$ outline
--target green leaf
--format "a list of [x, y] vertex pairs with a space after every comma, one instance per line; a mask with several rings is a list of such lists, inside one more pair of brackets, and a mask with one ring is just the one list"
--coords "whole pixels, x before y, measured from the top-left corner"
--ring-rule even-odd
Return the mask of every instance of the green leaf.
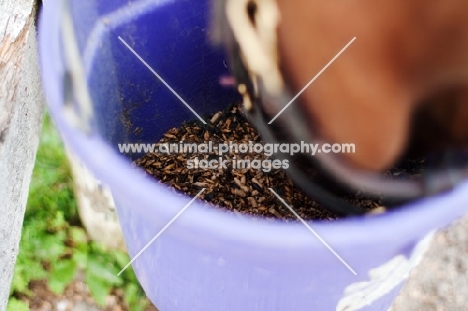
[[112, 285], [120, 285], [124, 283], [122, 277], [118, 276], [119, 270], [115, 265], [105, 264], [102, 260], [98, 259], [101, 257], [90, 254], [88, 257], [88, 263], [87, 270], [88, 276], [95, 279], [99, 279], [101, 282], [106, 283]]
[[11, 297], [8, 302], [7, 308], [6, 311], [29, 311], [29, 304], [13, 297]]
[[18, 256], [17, 262], [14, 269], [14, 273], [12, 282], [11, 287], [11, 291], [24, 294], [28, 296], [32, 294], [28, 287], [29, 283], [34, 280], [39, 280], [45, 278], [47, 275], [47, 273], [40, 262], [32, 260], [24, 255], [20, 255], [22, 256]]
[[130, 261], [128, 254], [118, 251], [117, 250], [114, 254], [114, 258], [120, 269], [124, 268]]
[[88, 277], [87, 280], [87, 284], [91, 294], [98, 304], [99, 305], [103, 307], [106, 303], [106, 298], [109, 294], [112, 287], [110, 284], [102, 282], [99, 278]]
[[11, 286], [11, 293], [16, 292], [28, 295], [29, 297], [31, 294], [31, 292], [28, 287], [29, 282], [30, 281], [25, 278], [24, 274], [19, 271], [20, 269], [15, 268], [15, 274], [14, 274]]
[[65, 242], [64, 232], [58, 232], [55, 234], [51, 234], [43, 235], [41, 241], [41, 246], [37, 249], [36, 254], [39, 258], [39, 259], [51, 262], [55, 261], [62, 256], [65, 252], [66, 248], [64, 244]]
[[71, 228], [71, 232], [72, 240], [77, 244], [86, 244], [88, 239], [87, 236], [87, 235], [84, 229], [79, 227], [74, 226], [72, 227]]
[[77, 271], [77, 264], [72, 260], [69, 259], [65, 260], [61, 260], [57, 261], [52, 264], [51, 274], [49, 280], [49, 287], [54, 293], [59, 294], [63, 293], [66, 286], [72, 282], [74, 278]]
[[64, 213], [61, 211], [57, 211], [55, 216], [51, 224], [52, 228], [62, 228], [68, 226], [68, 224], [65, 220], [64, 217]]
[[148, 305], [148, 301], [143, 292], [143, 291], [140, 286], [134, 283], [130, 283], [125, 286], [124, 291], [124, 299], [128, 304], [130, 306], [132, 311], [144, 311]]
[[85, 269], [87, 265], [88, 257], [87, 247], [85, 246], [80, 245], [74, 249], [73, 252], [73, 257], [72, 257], [74, 261], [80, 268]]
[[139, 298], [138, 295], [140, 288], [136, 284], [130, 283], [124, 288], [124, 296], [125, 300], [129, 302], [129, 303], [135, 301], [136, 298]]

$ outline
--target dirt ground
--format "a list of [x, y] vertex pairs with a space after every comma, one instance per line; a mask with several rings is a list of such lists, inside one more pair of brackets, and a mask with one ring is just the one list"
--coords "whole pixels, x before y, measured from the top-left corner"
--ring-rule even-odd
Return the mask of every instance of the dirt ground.
[[[122, 290], [115, 290], [106, 298], [106, 307], [99, 307], [91, 296], [91, 295], [86, 285], [83, 281], [83, 274], [79, 273], [75, 280], [67, 287], [62, 295], [56, 295], [47, 288], [46, 281], [35, 281], [30, 284], [30, 288], [34, 294], [30, 297], [22, 297], [24, 300], [29, 302], [30, 311], [132, 311], [133, 309], [124, 302], [123, 296], [124, 294]], [[158, 311], [155, 307], [151, 305], [144, 311]]]

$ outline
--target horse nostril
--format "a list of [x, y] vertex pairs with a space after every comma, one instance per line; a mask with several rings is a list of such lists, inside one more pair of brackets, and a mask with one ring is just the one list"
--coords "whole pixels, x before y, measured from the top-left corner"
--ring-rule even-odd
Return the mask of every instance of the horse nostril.
[[410, 144], [408, 148], [410, 155], [422, 155], [433, 152], [437, 152], [449, 149], [468, 148], [468, 86], [452, 85], [431, 94], [421, 101], [413, 115]]
[[256, 20], [257, 8], [258, 10], [257, 4], [253, 1], [249, 1], [247, 7], [247, 12], [249, 19], [251, 23], [255, 28], [256, 25]]

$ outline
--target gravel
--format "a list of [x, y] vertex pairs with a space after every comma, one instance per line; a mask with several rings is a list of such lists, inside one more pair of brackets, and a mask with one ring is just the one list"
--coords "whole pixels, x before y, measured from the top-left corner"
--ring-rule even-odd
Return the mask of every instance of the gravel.
[[389, 311], [418, 311], [422, 310], [435, 311], [468, 311], [468, 215], [463, 218], [456, 222], [451, 226], [440, 232], [436, 235], [432, 244], [421, 263], [415, 269], [411, 274], [409, 280], [396, 300], [393, 306]]

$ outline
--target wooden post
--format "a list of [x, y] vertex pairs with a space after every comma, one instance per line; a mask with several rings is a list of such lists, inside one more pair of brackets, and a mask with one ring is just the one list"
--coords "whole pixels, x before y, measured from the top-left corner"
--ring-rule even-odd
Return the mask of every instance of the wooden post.
[[43, 110], [43, 98], [39, 72], [35, 22], [36, 8], [36, 0], [1, 0], [0, 5], [0, 281], [0, 310], [5, 310], [7, 302], [17, 254], [30, 181], [39, 139]]

